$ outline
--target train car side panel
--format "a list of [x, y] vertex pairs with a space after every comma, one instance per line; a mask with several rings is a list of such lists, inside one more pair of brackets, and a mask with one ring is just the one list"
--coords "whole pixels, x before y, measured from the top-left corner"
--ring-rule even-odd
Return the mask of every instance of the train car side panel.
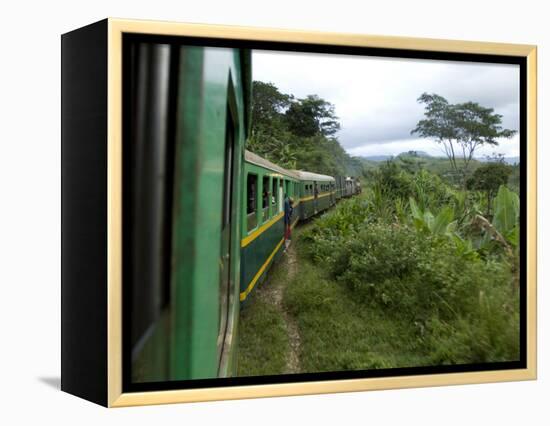
[[[284, 247], [284, 198], [287, 194], [296, 200], [297, 187], [298, 180], [292, 177], [267, 168], [249, 161], [245, 161], [243, 181], [243, 214], [241, 242], [241, 272], [240, 301], [245, 302], [253, 290], [262, 283], [271, 265], [278, 257]], [[294, 210], [292, 220], [298, 216], [298, 209]], [[249, 157], [259, 161], [257, 157], [247, 153]], [[264, 164], [268, 164], [267, 160], [263, 160]]]

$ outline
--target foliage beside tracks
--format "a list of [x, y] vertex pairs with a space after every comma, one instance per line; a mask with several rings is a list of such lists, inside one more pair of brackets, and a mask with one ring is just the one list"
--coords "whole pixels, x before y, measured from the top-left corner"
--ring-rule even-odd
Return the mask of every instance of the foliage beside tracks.
[[414, 333], [414, 326], [401, 326], [400, 321], [390, 317], [377, 310], [365, 309], [363, 305], [346, 286], [329, 278], [321, 268], [302, 254], [299, 258], [300, 262], [300, 274], [288, 284], [284, 301], [289, 313], [295, 317], [300, 331], [301, 343], [300, 364], [303, 372], [341, 371], [346, 370], [387, 368], [405, 366], [421, 365], [424, 359], [412, 349], [418, 346]]
[[289, 342], [284, 321], [278, 309], [272, 304], [253, 293], [246, 308], [242, 310], [239, 325], [238, 376], [274, 375], [284, 373]]
[[328, 272], [330, 279], [349, 290], [366, 310], [375, 311], [399, 321], [408, 331], [412, 323], [419, 350], [427, 360], [438, 364], [513, 360], [519, 358], [518, 244], [519, 240], [519, 199], [516, 193], [502, 184], [492, 200], [494, 215], [486, 218], [486, 193], [458, 190], [425, 170], [410, 172], [389, 161], [371, 174], [362, 197], [341, 202], [336, 208], [319, 219], [302, 237], [307, 255]]

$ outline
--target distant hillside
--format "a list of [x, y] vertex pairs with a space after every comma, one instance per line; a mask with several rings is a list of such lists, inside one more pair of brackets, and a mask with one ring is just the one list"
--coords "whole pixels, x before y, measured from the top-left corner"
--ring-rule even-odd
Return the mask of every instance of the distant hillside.
[[521, 163], [520, 162], [520, 158], [518, 157], [505, 157], [503, 158], [506, 163], [512, 165]]
[[406, 152], [403, 152], [397, 155], [384, 155], [366, 156], [360, 157], [366, 160], [373, 161], [386, 161], [396, 157], [405, 156], [410, 157], [408, 156], [415, 157], [431, 157], [429, 154], [423, 151], [410, 151]]
[[[399, 157], [415, 157], [429, 159], [439, 160], [443, 160], [448, 161], [446, 157], [440, 156], [432, 156], [427, 153], [423, 151], [410, 151], [408, 152], [403, 152], [399, 154], [395, 155], [382, 155], [366, 156], [358, 157], [363, 160], [367, 160], [369, 162], [378, 162], [390, 160]], [[520, 158], [516, 156], [514, 157], [503, 157], [504, 162], [511, 165], [519, 164]], [[479, 158], [475, 158], [475, 160], [482, 163], [488, 161], [484, 156]]]
[[[431, 156], [423, 152], [411, 153], [407, 152], [394, 156], [389, 155], [385, 156], [380, 156], [358, 157], [363, 166], [364, 171], [368, 174], [369, 172], [377, 169], [383, 165], [385, 161], [393, 161], [405, 169], [413, 172], [421, 169], [425, 169], [440, 176], [445, 179], [452, 179], [453, 171], [448, 159], [441, 156]], [[503, 160], [512, 166], [512, 173], [509, 179], [509, 184], [511, 188], [519, 188], [519, 157], [504, 157]], [[469, 173], [473, 173], [478, 167], [487, 162], [487, 158], [476, 158], [472, 159], [469, 169]]]
[[389, 160], [390, 159], [395, 157], [391, 155], [379, 155], [375, 156], [363, 156], [359, 158], [369, 161], [373, 161], [377, 162]]

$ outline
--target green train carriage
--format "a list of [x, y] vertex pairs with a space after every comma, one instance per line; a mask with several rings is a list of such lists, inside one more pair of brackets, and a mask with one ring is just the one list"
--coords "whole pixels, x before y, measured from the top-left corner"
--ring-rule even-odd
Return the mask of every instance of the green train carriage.
[[299, 218], [300, 181], [296, 173], [287, 170], [249, 151], [245, 151], [245, 158], [243, 178], [243, 190], [241, 252], [241, 280], [240, 301], [244, 302], [253, 289], [264, 280], [271, 264], [275, 261], [282, 251], [284, 240], [284, 198], [286, 194], [295, 200], [291, 223], [294, 227]]
[[300, 220], [305, 220], [329, 208], [335, 204], [336, 200], [335, 181], [335, 177], [304, 171], [294, 170], [294, 172], [300, 180], [301, 195], [300, 204]]
[[338, 200], [345, 196], [345, 176], [335, 176], [335, 188], [336, 186], [335, 194], [336, 200]]
[[251, 78], [251, 51], [239, 49], [186, 46], [178, 43], [146, 43], [134, 41], [125, 45], [123, 70], [127, 77], [124, 96], [129, 125], [126, 129], [123, 149], [125, 157], [125, 182], [124, 208], [127, 219], [124, 223], [125, 292], [132, 297], [124, 307], [130, 328], [122, 347], [131, 363], [131, 383], [138, 383], [232, 376], [236, 370], [236, 349], [241, 269], [241, 187], [244, 147], [249, 121]]

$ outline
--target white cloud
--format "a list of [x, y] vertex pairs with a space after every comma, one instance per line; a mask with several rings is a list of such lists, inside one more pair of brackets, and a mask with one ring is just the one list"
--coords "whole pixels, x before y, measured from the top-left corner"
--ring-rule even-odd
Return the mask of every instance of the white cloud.
[[[422, 92], [435, 92], [445, 97], [452, 103], [470, 101], [477, 102], [503, 115], [503, 126], [517, 130], [519, 126], [519, 67], [515, 65], [487, 64], [425, 60], [397, 59], [343, 55], [309, 54], [290, 52], [253, 51], [253, 79], [274, 83], [280, 91], [302, 97], [315, 93], [334, 104], [343, 128], [337, 135], [343, 147], [350, 153], [368, 152], [374, 155], [400, 153], [395, 151], [401, 147], [430, 152], [428, 146], [431, 142], [417, 139], [409, 133], [423, 116], [423, 107], [415, 101]], [[518, 137], [502, 142], [501, 148], [510, 153], [519, 152]]]

